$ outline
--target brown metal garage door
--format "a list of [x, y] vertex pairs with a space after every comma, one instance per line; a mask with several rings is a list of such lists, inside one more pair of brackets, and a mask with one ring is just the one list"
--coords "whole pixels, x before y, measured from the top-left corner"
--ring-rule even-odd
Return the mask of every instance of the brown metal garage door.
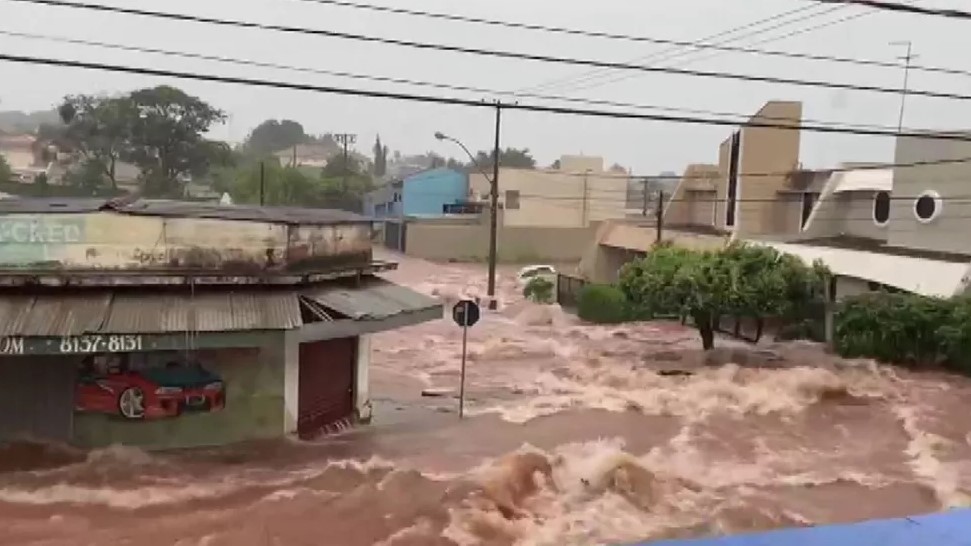
[[306, 440], [326, 431], [327, 427], [348, 419], [353, 415], [353, 396], [354, 368], [356, 353], [356, 337], [300, 344], [299, 356], [298, 436]]
[[0, 357], [0, 441], [15, 439], [31, 438], [69, 442], [72, 437], [76, 364], [71, 358], [58, 357]]

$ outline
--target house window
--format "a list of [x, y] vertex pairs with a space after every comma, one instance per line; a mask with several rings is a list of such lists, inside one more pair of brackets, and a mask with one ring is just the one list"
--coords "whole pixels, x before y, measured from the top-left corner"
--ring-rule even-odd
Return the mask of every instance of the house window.
[[518, 210], [520, 207], [520, 192], [517, 190], [507, 190], [505, 193], [505, 209], [510, 210]]
[[929, 223], [935, 220], [940, 214], [943, 207], [942, 201], [940, 195], [933, 191], [925, 191], [914, 201], [914, 212], [917, 219], [923, 223]]
[[730, 158], [728, 178], [726, 218], [726, 227], [735, 227], [736, 221], [738, 190], [739, 165], [741, 140], [741, 132], [739, 131], [733, 134], [731, 142]]
[[874, 198], [873, 213], [873, 217], [874, 221], [878, 226], [882, 226], [886, 225], [889, 219], [890, 209], [890, 196], [888, 192], [881, 191], [876, 194]]
[[802, 194], [801, 221], [801, 225], [804, 229], [818, 200], [820, 195], [819, 193], [811, 192], [806, 192]]

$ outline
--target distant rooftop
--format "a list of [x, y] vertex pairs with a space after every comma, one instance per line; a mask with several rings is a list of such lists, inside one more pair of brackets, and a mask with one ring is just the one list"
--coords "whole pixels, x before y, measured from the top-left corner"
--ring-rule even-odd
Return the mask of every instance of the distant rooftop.
[[123, 214], [146, 216], [202, 218], [294, 224], [324, 225], [354, 223], [371, 223], [370, 219], [354, 213], [338, 210], [289, 207], [263, 207], [248, 205], [223, 205], [216, 203], [202, 203], [167, 200], [154, 200], [140, 199], [129, 203], [121, 199], [87, 198], [28, 198], [24, 199], [0, 199], [0, 214], [46, 214], [84, 213], [102, 211], [112, 211]]

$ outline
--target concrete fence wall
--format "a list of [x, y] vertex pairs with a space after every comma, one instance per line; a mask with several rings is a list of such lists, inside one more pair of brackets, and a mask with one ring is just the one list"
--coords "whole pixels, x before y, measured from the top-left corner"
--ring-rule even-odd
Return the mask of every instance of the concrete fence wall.
[[[408, 255], [435, 261], [453, 260], [462, 261], [479, 261], [487, 259], [489, 246], [489, 226], [487, 221], [481, 221], [477, 218], [469, 221], [449, 220], [408, 220], [407, 225], [405, 250]], [[597, 224], [586, 228], [530, 227], [500, 227], [498, 234], [498, 255], [500, 261], [509, 263], [562, 262], [579, 261], [584, 251], [594, 239]]]

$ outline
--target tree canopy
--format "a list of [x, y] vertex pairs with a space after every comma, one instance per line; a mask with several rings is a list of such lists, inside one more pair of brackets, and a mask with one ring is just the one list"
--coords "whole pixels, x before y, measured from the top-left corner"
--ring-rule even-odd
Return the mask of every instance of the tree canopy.
[[388, 154], [389, 150], [387, 146], [382, 144], [380, 136], [376, 136], [376, 141], [373, 147], [374, 159], [374, 175], [378, 177], [382, 177], [387, 173], [388, 161]]
[[741, 244], [734, 244], [720, 251], [694, 251], [667, 245], [658, 245], [644, 259], [630, 263], [622, 269], [619, 286], [636, 312], [643, 317], [676, 316], [691, 318], [698, 329], [706, 350], [714, 347], [714, 332], [721, 315], [753, 317], [760, 321], [765, 317], [785, 315], [793, 309], [814, 299], [822, 299], [828, 272], [820, 263], [808, 268], [799, 258], [766, 247]]
[[279, 120], [271, 119], [263, 122], [250, 133], [244, 145], [248, 152], [260, 156], [268, 155], [309, 141], [311, 137], [305, 133], [304, 127], [300, 123], [290, 120]]
[[[506, 148], [500, 151], [500, 167], [528, 169], [536, 169], [536, 161], [527, 149]], [[479, 151], [476, 155], [475, 162], [479, 168], [484, 169], [488, 171], [493, 164], [493, 152]]]
[[[358, 212], [362, 211], [364, 194], [373, 189], [371, 177], [362, 171], [361, 164], [351, 156], [348, 163], [350, 170], [345, 174], [342, 161], [331, 161], [326, 168], [318, 172], [314, 169], [307, 169], [281, 166], [277, 161], [263, 161], [263, 204], [270, 206], [294, 206], [314, 208], [332, 208]], [[229, 193], [236, 204], [259, 204], [261, 188], [261, 162], [252, 160], [240, 165], [217, 168], [213, 173], [212, 182], [214, 191]]]
[[181, 196], [184, 192], [184, 183], [189, 177], [204, 174], [213, 164], [222, 164], [230, 159], [230, 150], [225, 143], [208, 140], [204, 136], [212, 126], [225, 120], [224, 113], [201, 100], [173, 87], [160, 86], [135, 91], [127, 95], [114, 97], [82, 95], [66, 97], [58, 111], [65, 125], [62, 139], [82, 155], [86, 183], [95, 184], [101, 176], [115, 186], [115, 166], [118, 161], [132, 162], [140, 169], [143, 193], [148, 196]]

